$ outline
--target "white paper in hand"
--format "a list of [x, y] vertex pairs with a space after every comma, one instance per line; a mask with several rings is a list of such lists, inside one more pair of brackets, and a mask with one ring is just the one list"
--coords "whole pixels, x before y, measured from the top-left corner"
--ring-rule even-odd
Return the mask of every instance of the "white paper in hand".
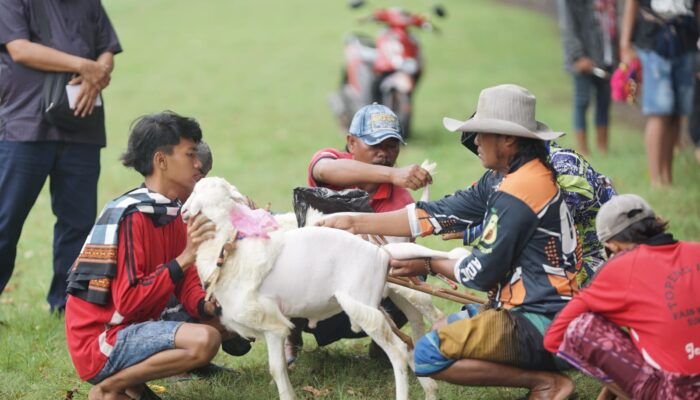
[[[70, 109], [75, 109], [76, 104], [77, 96], [80, 91], [81, 86], [80, 84], [74, 85], [66, 85], [66, 91], [68, 99]], [[101, 94], [98, 93], [97, 98], [96, 96], [95, 106], [101, 107], [102, 105]]]

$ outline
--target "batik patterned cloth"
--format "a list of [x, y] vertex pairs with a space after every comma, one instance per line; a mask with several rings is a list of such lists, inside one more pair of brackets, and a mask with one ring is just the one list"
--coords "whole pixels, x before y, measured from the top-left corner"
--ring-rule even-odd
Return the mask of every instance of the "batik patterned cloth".
[[578, 278], [581, 285], [588, 282], [604, 261], [604, 249], [597, 236], [595, 226], [595, 218], [600, 207], [617, 193], [608, 178], [594, 170], [588, 162], [581, 155], [570, 149], [564, 149], [551, 142], [550, 147], [550, 161], [557, 175], [557, 182], [561, 188], [567, 205], [573, 216], [583, 253], [583, 269], [585, 273], [580, 273]]
[[560, 346], [557, 355], [566, 360], [580, 370], [606, 383], [615, 382], [630, 398], [637, 399], [696, 400], [700, 399], [700, 375], [684, 375], [656, 369], [646, 362], [627, 334], [620, 330], [618, 326], [593, 313], [585, 313], [571, 322], [567, 330], [564, 340]]
[[134, 212], [140, 212], [152, 215], [154, 222], [157, 226], [165, 225], [175, 219], [179, 214], [181, 203], [177, 200], [173, 201], [158, 193], [151, 191], [145, 187], [140, 187], [124, 194], [106, 205], [89, 234], [79, 256], [73, 265], [69, 274], [67, 292], [84, 300], [100, 305], [106, 305], [110, 300], [110, 292], [111, 280], [116, 273], [119, 222], [126, 216]]

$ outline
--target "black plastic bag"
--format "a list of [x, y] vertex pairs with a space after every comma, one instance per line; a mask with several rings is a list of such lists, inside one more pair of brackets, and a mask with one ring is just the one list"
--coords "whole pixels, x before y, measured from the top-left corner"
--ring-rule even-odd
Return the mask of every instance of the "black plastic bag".
[[369, 194], [363, 190], [357, 189], [348, 189], [340, 191], [335, 191], [327, 188], [319, 187], [296, 187], [293, 192], [293, 206], [299, 228], [305, 226], [307, 212], [309, 208], [313, 208], [325, 214], [331, 214], [339, 212], [374, 212], [369, 203]]
[[95, 106], [91, 114], [81, 117], [74, 115], [74, 110], [70, 108], [66, 89], [66, 85], [74, 76], [70, 73], [46, 72], [42, 96], [42, 109], [43, 119], [50, 124], [55, 126], [67, 133], [82, 133], [87, 132], [94, 135], [104, 135], [105, 131], [105, 119], [103, 106]]

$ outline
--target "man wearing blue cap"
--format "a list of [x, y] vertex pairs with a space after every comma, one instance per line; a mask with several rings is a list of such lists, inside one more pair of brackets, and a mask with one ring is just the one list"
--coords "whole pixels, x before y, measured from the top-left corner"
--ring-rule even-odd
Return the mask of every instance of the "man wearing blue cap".
[[308, 169], [308, 184], [312, 187], [322, 186], [335, 190], [350, 188], [357, 188], [367, 191], [371, 196], [370, 204], [376, 212], [392, 211], [401, 208], [414, 201], [406, 189], [416, 190], [425, 186], [432, 182], [432, 178], [426, 170], [417, 165], [410, 165], [399, 168], [394, 168], [400, 149], [400, 145], [405, 143], [401, 134], [397, 116], [386, 106], [375, 103], [363, 107], [354, 116], [347, 136], [346, 151], [342, 152], [335, 149], [322, 149], [313, 156]]
[[[335, 190], [358, 188], [368, 192], [370, 196], [370, 205], [376, 213], [403, 209], [406, 205], [414, 203], [414, 199], [406, 189], [417, 190], [431, 183], [432, 178], [429, 172], [416, 164], [398, 168], [394, 166], [400, 151], [400, 145], [405, 143], [401, 134], [398, 118], [392, 110], [383, 105], [375, 103], [363, 107], [354, 115], [346, 140], [346, 152], [330, 148], [320, 150], [312, 157], [308, 170], [308, 186], [313, 187], [325, 187]], [[342, 338], [365, 337], [363, 333], [358, 334], [351, 331], [349, 321], [346, 315], [342, 313], [324, 321], [320, 321], [315, 329], [311, 330], [320, 346], [332, 343]], [[285, 346], [287, 361], [292, 363], [296, 358], [296, 349], [301, 346], [301, 331], [297, 329], [292, 332]], [[391, 313], [398, 326], [405, 322], [405, 316], [392, 304], [386, 304], [382, 305]]]

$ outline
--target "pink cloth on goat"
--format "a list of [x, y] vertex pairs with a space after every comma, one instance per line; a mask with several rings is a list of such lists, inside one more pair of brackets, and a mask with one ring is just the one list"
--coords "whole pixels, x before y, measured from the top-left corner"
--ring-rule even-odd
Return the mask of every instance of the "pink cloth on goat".
[[238, 232], [237, 238], [240, 239], [247, 237], [252, 237], [269, 238], [268, 232], [276, 230], [280, 227], [270, 213], [263, 209], [258, 209], [252, 210], [248, 207], [243, 205], [238, 205], [230, 212], [231, 222]]

